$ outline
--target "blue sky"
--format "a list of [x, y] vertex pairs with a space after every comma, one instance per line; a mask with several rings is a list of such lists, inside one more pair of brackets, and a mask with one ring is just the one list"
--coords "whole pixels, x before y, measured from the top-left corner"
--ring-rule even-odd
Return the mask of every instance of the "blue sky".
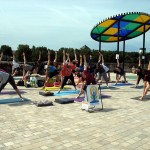
[[[134, 1], [130, 0], [74, 0], [76, 1], [70, 0], [0, 0], [0, 45], [7, 45], [11, 46], [13, 50], [16, 50], [19, 44], [28, 44], [31, 48], [34, 44], [34, 46], [45, 46], [50, 49], [57, 50], [62, 47], [80, 48], [84, 45], [88, 46], [92, 49], [98, 49], [98, 42], [94, 41], [90, 36], [90, 33], [93, 27], [99, 22], [108, 17], [122, 13], [129, 12], [142, 12], [149, 13], [150, 9], [150, 0], [138, 0]], [[126, 41], [126, 51], [131, 51], [129, 50], [138, 51], [141, 46], [142, 48], [142, 40], [143, 36], [140, 36], [134, 39]], [[102, 43], [102, 49], [107, 50], [116, 50], [117, 44], [115, 43]], [[149, 43], [150, 35], [150, 30], [146, 34], [146, 46], [147, 51], [150, 51], [150, 41]], [[120, 51], [122, 48], [122, 41], [120, 44]]]

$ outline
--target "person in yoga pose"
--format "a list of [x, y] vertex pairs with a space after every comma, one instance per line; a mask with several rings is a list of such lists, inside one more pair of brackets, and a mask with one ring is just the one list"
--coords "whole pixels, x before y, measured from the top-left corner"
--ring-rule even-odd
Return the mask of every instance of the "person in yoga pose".
[[20, 64], [16, 62], [15, 52], [13, 52], [13, 56], [12, 69], [12, 76], [16, 76], [19, 72], [21, 68], [20, 69]]
[[122, 76], [124, 79], [125, 84], [127, 81], [126, 80], [126, 76], [124, 71], [122, 67], [120, 65], [118, 57], [117, 59], [117, 65], [115, 69], [114, 68], [114, 73], [116, 73], [116, 83], [114, 84], [117, 84], [120, 80]]
[[137, 78], [135, 87], [137, 87], [138, 86], [141, 79], [145, 80], [144, 79], [144, 76], [143, 71], [141, 65], [141, 61], [139, 57], [139, 63], [137, 68], [136, 69]]
[[[70, 59], [69, 54], [70, 53], [65, 54], [65, 49], [63, 52], [64, 63], [63, 61], [61, 72], [61, 76], [64, 77], [62, 79], [61, 86], [58, 92], [59, 94], [60, 92], [64, 87], [66, 84], [69, 78], [71, 81], [71, 82], [75, 89], [76, 91], [76, 87], [72, 71], [74, 68]], [[67, 55], [67, 60], [65, 59], [65, 55]]]
[[[104, 65], [102, 64], [103, 62], [101, 64], [101, 58], [103, 58], [101, 53], [99, 51], [99, 59], [97, 64], [96, 65], [95, 70], [96, 78], [96, 82], [97, 82], [102, 79], [100, 78], [102, 78], [105, 80], [106, 84], [107, 88], [108, 86], [108, 81], [107, 74], [105, 68], [106, 70], [106, 65], [104, 70]], [[108, 69], [107, 70], [108, 72]]]
[[[11, 85], [22, 100], [23, 100], [23, 97], [22, 97], [20, 92], [15, 83], [14, 79], [12, 75], [6, 72], [2, 69], [0, 69], [0, 94], [2, 90], [3, 90], [7, 83], [10, 83]], [[1, 54], [0, 59], [0, 64], [3, 57], [3, 54]]]
[[95, 78], [94, 77], [92, 73], [91, 74], [89, 70], [88, 72], [88, 67], [86, 59], [86, 57], [84, 54], [83, 58], [84, 56], [84, 68], [83, 72], [78, 72], [77, 75], [80, 79], [82, 82], [81, 88], [79, 93], [77, 97], [75, 98], [79, 98], [84, 92], [85, 91], [86, 91], [87, 86], [91, 84], [96, 84]]
[[45, 76], [46, 74], [45, 81], [44, 85], [42, 89], [44, 89], [47, 85], [49, 82], [49, 80], [55, 76], [56, 77], [56, 81], [59, 82], [60, 79], [58, 75], [59, 74], [57, 68], [54, 66], [56, 65], [57, 53], [55, 53], [55, 58], [54, 62], [51, 61], [50, 56], [51, 53], [49, 49], [48, 52], [48, 60], [46, 70]]
[[141, 95], [140, 100], [143, 100], [150, 88], [150, 62], [149, 60], [148, 68], [147, 69], [143, 69], [142, 72], [144, 76], [144, 81], [143, 90], [142, 97]]

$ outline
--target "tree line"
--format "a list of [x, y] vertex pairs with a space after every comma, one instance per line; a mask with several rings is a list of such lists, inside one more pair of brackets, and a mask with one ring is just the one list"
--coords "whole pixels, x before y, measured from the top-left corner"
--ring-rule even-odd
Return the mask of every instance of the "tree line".
[[[32, 48], [29, 47], [29, 45], [24, 45], [20, 44], [20, 46], [19, 44], [16, 51], [15, 49], [16, 60], [19, 62], [23, 62], [23, 51], [26, 55], [27, 62], [34, 62], [38, 59], [39, 55], [39, 51], [41, 51], [41, 60], [42, 62], [47, 61], [47, 56], [48, 50], [51, 50], [51, 60], [53, 61], [55, 57], [55, 50], [50, 49], [46, 47], [38, 47], [32, 46]], [[94, 49], [92, 50], [87, 46], [86, 45], [79, 49], [67, 48], [63, 47], [59, 49], [57, 54], [58, 58], [58, 62], [62, 62], [63, 60], [63, 54], [62, 52], [64, 48], [70, 55], [71, 60], [75, 59], [74, 58], [74, 52], [75, 50], [77, 55], [79, 59], [79, 54], [88, 56], [92, 55], [93, 61], [93, 62], [97, 62], [98, 60], [99, 55], [99, 51]], [[133, 64], [137, 65], [138, 64], [139, 56], [139, 52], [125, 52], [124, 57], [124, 63]], [[105, 63], [116, 63], [116, 59], [115, 59], [117, 52], [118, 51], [113, 51], [109, 50], [105, 51], [106, 50], [101, 50], [102, 55], [103, 54], [105, 61]], [[7, 45], [2, 45], [0, 49], [0, 53], [3, 52], [4, 58], [3, 56], [3, 61], [11, 61], [12, 59], [13, 51], [11, 47]], [[149, 63], [150, 53], [146, 53], [145, 60], [145, 64]], [[123, 52], [121, 51], [119, 53], [119, 57], [121, 63], [123, 60]]]

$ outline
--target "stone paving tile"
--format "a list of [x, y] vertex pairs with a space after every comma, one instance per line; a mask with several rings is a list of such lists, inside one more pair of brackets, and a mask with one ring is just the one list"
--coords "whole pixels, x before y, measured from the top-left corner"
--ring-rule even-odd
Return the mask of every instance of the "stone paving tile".
[[[98, 112], [90, 113], [81, 110], [81, 103], [77, 102], [72, 104], [63, 105], [55, 103], [54, 102], [54, 106], [40, 108], [35, 106], [32, 102], [35, 101], [47, 100], [54, 101], [56, 97], [44, 97], [38, 94], [39, 90], [40, 89], [34, 88], [31, 89], [23, 87], [18, 88], [27, 92], [23, 94], [23, 96], [32, 100], [29, 102], [25, 102], [10, 104], [0, 104], [0, 149], [3, 150], [80, 150], [101, 150], [146, 150], [150, 149], [150, 108], [149, 110], [150, 98], [145, 101], [142, 101], [131, 99], [135, 97], [142, 95], [142, 89], [138, 89], [130, 88], [134, 85], [129, 86], [116, 87], [119, 88], [115, 90], [107, 89], [102, 89], [102, 94], [109, 95], [112, 97], [110, 98], [103, 99], [104, 109]], [[18, 97], [17, 95], [1, 94], [0, 99], [10, 98], [14, 98]], [[13, 90], [8, 84], [4, 90]], [[135, 80], [128, 80], [128, 82], [135, 83]], [[77, 96], [75, 95], [69, 95], [70, 98]], [[112, 74], [112, 78], [115, 78], [114, 74]]]

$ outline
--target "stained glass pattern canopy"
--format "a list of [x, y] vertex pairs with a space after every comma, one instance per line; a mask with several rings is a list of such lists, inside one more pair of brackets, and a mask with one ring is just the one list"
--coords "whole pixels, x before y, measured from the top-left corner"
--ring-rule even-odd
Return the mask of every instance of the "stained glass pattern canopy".
[[133, 12], [131, 13], [126, 13], [118, 15], [111, 17], [106, 20], [99, 23], [92, 29], [91, 34], [92, 39], [103, 42], [115, 42], [119, 41], [128, 40], [136, 37], [141, 35], [145, 32], [147, 32], [150, 28], [150, 15], [146, 13], [138, 12]]

